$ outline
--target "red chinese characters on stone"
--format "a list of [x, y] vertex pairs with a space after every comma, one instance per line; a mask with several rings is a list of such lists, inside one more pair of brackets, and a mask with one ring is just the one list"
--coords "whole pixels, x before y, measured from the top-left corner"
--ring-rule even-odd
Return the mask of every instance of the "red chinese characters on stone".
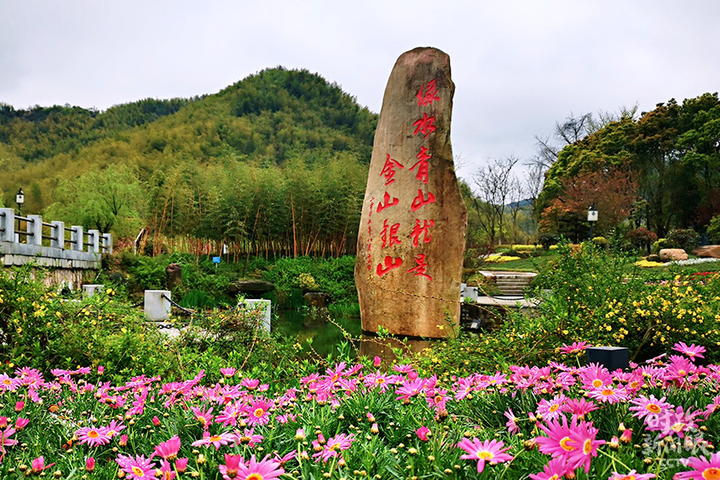
[[418, 189], [418, 194], [416, 198], [412, 202], [411, 207], [411, 211], [414, 212], [423, 206], [427, 204], [434, 203], [435, 201], [435, 196], [429, 191], [426, 199], [423, 194], [421, 189]]
[[418, 99], [418, 105], [422, 106], [431, 104], [434, 101], [439, 101], [440, 99], [438, 95], [436, 83], [435, 78], [425, 85], [421, 85], [418, 93], [416, 96]]
[[392, 225], [388, 226], [388, 221], [389, 220], [385, 219], [383, 225], [383, 229], [381, 233], [382, 247], [384, 249], [392, 246], [396, 244], [400, 244], [401, 242], [398, 237], [398, 231], [400, 227], [400, 223], [396, 223]]
[[391, 158], [389, 153], [387, 154], [387, 158], [380, 175], [385, 177], [386, 180], [385, 185], [389, 185], [395, 181], [394, 176], [396, 172], [394, 168], [403, 168], [405, 167], [396, 160]]
[[425, 147], [421, 147], [420, 152], [416, 156], [419, 160], [410, 169], [412, 172], [417, 166], [418, 170], [416, 176], [417, 180], [421, 181], [422, 183], [427, 184], [428, 180], [429, 164], [428, 160], [433, 157], [427, 153], [428, 149]]
[[423, 113], [423, 118], [417, 120], [412, 125], [416, 127], [414, 135], [418, 135], [420, 133], [426, 138], [437, 129], [434, 124], [435, 118], [434, 116], [428, 116], [427, 113]]
[[391, 197], [388, 192], [384, 193], [383, 201], [379, 203], [377, 209], [377, 213], [379, 213], [383, 210], [387, 208], [398, 204], [399, 203], [399, 199], [393, 197], [391, 200]]
[[414, 276], [421, 276], [432, 280], [432, 277], [426, 273], [427, 264], [425, 260], [425, 254], [420, 254], [414, 258], [417, 265], [413, 268], [409, 269], [408, 272], [414, 274]]
[[432, 237], [429, 231], [429, 228], [434, 227], [435, 223], [433, 220], [428, 221], [423, 219], [423, 223], [421, 226], [419, 218], [415, 220], [415, 225], [412, 231], [411, 236], [413, 239], [413, 246], [418, 248], [420, 241], [421, 235], [423, 243], [430, 243]]
[[384, 264], [378, 264], [376, 268], [376, 272], [379, 277], [387, 273], [391, 270], [399, 268], [403, 264], [402, 259], [398, 257], [394, 259], [390, 256], [385, 256], [384, 260]]

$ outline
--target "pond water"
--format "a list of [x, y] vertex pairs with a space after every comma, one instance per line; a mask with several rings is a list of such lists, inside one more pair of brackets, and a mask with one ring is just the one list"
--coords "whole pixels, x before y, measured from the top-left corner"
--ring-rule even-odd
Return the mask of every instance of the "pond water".
[[329, 313], [305, 308], [298, 310], [278, 310], [274, 312], [272, 322], [272, 331], [287, 337], [294, 337], [306, 350], [308, 340], [312, 339], [312, 348], [323, 357], [331, 353], [337, 353], [337, 348], [345, 339], [343, 329], [353, 338], [358, 338], [362, 336], [360, 317], [347, 314]]

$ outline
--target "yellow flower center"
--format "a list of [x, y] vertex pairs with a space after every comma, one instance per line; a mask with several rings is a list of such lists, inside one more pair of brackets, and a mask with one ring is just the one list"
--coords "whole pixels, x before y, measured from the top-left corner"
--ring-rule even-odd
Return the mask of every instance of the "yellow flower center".
[[658, 405], [650, 403], [646, 407], [647, 410], [651, 412], [656, 414], [660, 412], [661, 412], [661, 408]]
[[265, 412], [262, 408], [258, 408], [254, 411], [253, 415], [257, 418], [259, 418], [263, 416]]
[[568, 443], [573, 443], [573, 441], [569, 438], [571, 437], [565, 437], [560, 441], [560, 445], [564, 450], [568, 451], [572, 451], [576, 448]]
[[94, 439], [99, 437], [100, 436], [98, 431], [94, 430], [90, 430], [87, 434], [88, 437]]
[[141, 469], [135, 466], [133, 466], [132, 469], [134, 475], [138, 477], [144, 477], [145, 475], [144, 471]]
[[263, 476], [258, 473], [253, 473], [246, 477], [246, 480], [263, 480], [264, 478]]
[[210, 441], [212, 442], [216, 442], [221, 440], [221, 436], [217, 435], [214, 435], [210, 437]]
[[483, 451], [479, 451], [477, 454], [479, 459], [486, 461], [491, 460], [494, 456], [491, 452]]
[[591, 453], [592, 447], [592, 443], [590, 439], [586, 439], [584, 443], [583, 451], [585, 455], [589, 455]]
[[615, 394], [615, 392], [611, 389], [605, 389], [600, 393], [605, 396], [610, 396]]
[[554, 404], [550, 406], [548, 410], [551, 412], [555, 412], [559, 408], [559, 404]]
[[720, 480], [720, 468], [715, 467], [711, 467], [706, 469], [702, 472], [702, 478], [706, 480]]
[[603, 384], [602, 380], [598, 379], [594, 379], [592, 383], [593, 387], [598, 388], [602, 386]]

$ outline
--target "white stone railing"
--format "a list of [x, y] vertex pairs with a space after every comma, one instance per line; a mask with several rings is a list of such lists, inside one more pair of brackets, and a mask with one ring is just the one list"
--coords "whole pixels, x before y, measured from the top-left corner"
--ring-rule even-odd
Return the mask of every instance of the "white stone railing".
[[82, 226], [65, 227], [64, 222], [56, 221], [49, 223], [43, 222], [40, 215], [17, 216], [12, 208], [0, 208], [0, 263], [6, 266], [26, 264], [34, 260], [38, 265], [65, 268], [99, 268], [100, 254], [112, 252], [112, 235], [108, 233], [102, 234], [97, 230], [84, 231]]

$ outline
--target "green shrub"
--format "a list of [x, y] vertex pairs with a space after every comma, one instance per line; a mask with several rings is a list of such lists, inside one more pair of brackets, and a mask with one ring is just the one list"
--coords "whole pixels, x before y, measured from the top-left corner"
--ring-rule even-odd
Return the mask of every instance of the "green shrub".
[[658, 240], [657, 235], [653, 232], [643, 227], [641, 227], [636, 229], [628, 231], [625, 235], [625, 240], [632, 246], [634, 250], [638, 251], [643, 250], [641, 251], [649, 252], [652, 244]]
[[549, 250], [552, 245], [556, 245], [559, 241], [559, 237], [554, 234], [544, 233], [539, 236], [538, 241], [542, 246], [544, 250]]
[[720, 244], [720, 214], [712, 218], [707, 229], [707, 233], [709, 238], [712, 243], [716, 244]]
[[698, 233], [691, 229], [672, 229], [667, 236], [667, 248], [682, 248], [687, 252], [691, 252], [696, 248], [697, 248], [700, 242], [700, 237]]
[[607, 250], [609, 249], [610, 242], [604, 237], [600, 236], [592, 238], [592, 242], [595, 247]]
[[[557, 347], [577, 341], [586, 341], [594, 345], [619, 346], [628, 347], [634, 360], [650, 358], [665, 351], [677, 342], [720, 345], [720, 315], [720, 275], [712, 274], [699, 276], [665, 272], [641, 274], [633, 265], [633, 259], [619, 255], [609, 255], [586, 242], [581, 249], [573, 251], [569, 245], [561, 244], [558, 249], [562, 255], [535, 281], [539, 290], [535, 296], [543, 298], [543, 302], [532, 312], [511, 310], [498, 331], [483, 336], [484, 351], [490, 353], [498, 363], [502, 357], [509, 362], [521, 363], [531, 361], [541, 364], [553, 358]], [[720, 356], [720, 350], [709, 352], [709, 361], [716, 361]], [[543, 294], [540, 290], [550, 290], [552, 294]]]

